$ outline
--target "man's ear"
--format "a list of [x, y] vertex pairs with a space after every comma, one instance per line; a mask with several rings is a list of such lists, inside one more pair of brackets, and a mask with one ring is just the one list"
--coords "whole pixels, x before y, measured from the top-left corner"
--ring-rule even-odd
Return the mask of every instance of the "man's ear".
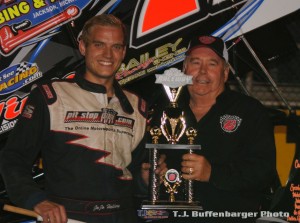
[[82, 41], [84, 40], [80, 40], [79, 43], [79, 50], [83, 57], [84, 56], [85, 56], [86, 47], [84, 42]]
[[186, 59], [184, 59], [183, 63], [183, 67], [182, 72], [185, 73], [186, 69]]
[[224, 81], [225, 83], [228, 79], [230, 71], [230, 64], [226, 63], [225, 67], [224, 68]]
[[122, 57], [124, 61], [125, 55], [126, 57], [126, 52], [127, 48], [128, 47], [124, 46], [123, 53], [123, 57]]

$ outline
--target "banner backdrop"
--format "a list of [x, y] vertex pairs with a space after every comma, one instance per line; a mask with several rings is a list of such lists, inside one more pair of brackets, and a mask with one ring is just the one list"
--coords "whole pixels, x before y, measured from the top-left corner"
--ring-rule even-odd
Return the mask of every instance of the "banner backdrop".
[[[196, 34], [210, 34], [222, 37], [231, 46], [235, 38], [257, 28], [300, 9], [300, 0], [184, 0], [184, 5], [182, 0], [27, 0], [0, 0], [0, 148], [5, 142], [9, 133], [14, 127], [33, 85], [42, 80], [57, 78], [61, 79], [73, 77], [75, 71], [80, 72], [84, 67], [84, 61], [78, 50], [78, 44], [77, 39], [83, 25], [89, 18], [98, 14], [109, 13], [116, 15], [124, 22], [128, 30], [128, 47], [125, 59], [116, 75], [117, 79], [121, 85], [138, 84], [138, 80], [153, 74], [162, 73], [167, 68], [180, 65], [188, 48], [190, 36]], [[292, 183], [299, 178], [300, 161], [299, 148], [294, 160], [290, 179], [281, 196], [289, 201], [281, 203], [281, 198], [274, 204], [273, 211], [294, 211], [289, 220], [298, 222], [300, 214], [299, 201], [300, 187]], [[299, 135], [299, 128], [295, 128], [295, 133]], [[153, 89], [142, 89], [146, 91], [153, 91]], [[287, 207], [286, 203], [294, 205]], [[297, 142], [299, 147], [299, 136]]]
[[[189, 37], [194, 33], [205, 34], [223, 35], [232, 37], [257, 27], [250, 25], [245, 28], [239, 27], [241, 23], [246, 25], [248, 21], [255, 24], [259, 17], [260, 25], [266, 23], [292, 12], [300, 8], [300, 0], [279, 1], [269, 0], [227, 0], [219, 1], [185, 0], [183, 5], [181, 0], [172, 0], [172, 4], [167, 0], [128, 0], [124, 1], [116, 0], [92, 0], [88, 1], [74, 0], [1, 0], [0, 4], [0, 135], [0, 139], [5, 139], [6, 135], [15, 125], [33, 84], [44, 79], [61, 78], [70, 78], [76, 70], [80, 70], [83, 65], [83, 59], [77, 49], [77, 38], [85, 21], [96, 14], [111, 13], [123, 20], [128, 29], [129, 35], [127, 55], [116, 77], [122, 86], [152, 74], [161, 73], [164, 69], [175, 65], [182, 61], [188, 46]], [[275, 13], [269, 9], [277, 5]], [[283, 7], [279, 2], [284, 2], [287, 7]], [[265, 7], [261, 11], [260, 7]]]
[[216, 36], [220, 36], [226, 41], [244, 34], [248, 32], [280, 18], [293, 12], [300, 8], [300, 0], [289, 0], [288, 2], [280, 0], [249, 0], [228, 22], [213, 33]]

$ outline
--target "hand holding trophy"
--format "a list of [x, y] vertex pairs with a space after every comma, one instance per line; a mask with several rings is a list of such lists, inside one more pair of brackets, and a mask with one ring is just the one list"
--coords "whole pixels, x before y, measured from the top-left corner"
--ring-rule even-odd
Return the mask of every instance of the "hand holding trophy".
[[[193, 154], [193, 150], [200, 149], [200, 145], [194, 145], [194, 139], [197, 134], [196, 130], [190, 127], [186, 130], [187, 128], [183, 110], [178, 105], [177, 100], [183, 86], [192, 83], [192, 77], [186, 75], [176, 68], [171, 68], [166, 70], [163, 75], [156, 74], [156, 83], [162, 84], [169, 99], [170, 103], [165, 108], [162, 114], [159, 127], [153, 126], [150, 131], [152, 139], [152, 144], [146, 144], [146, 148], [149, 148], [151, 169], [150, 172], [150, 201], [144, 201], [142, 205], [142, 209], [160, 209], [183, 210], [202, 210], [202, 206], [199, 206], [199, 202], [193, 200], [193, 195], [192, 180], [188, 181], [184, 180], [186, 191], [184, 201], [177, 201], [175, 196], [178, 192], [179, 187], [183, 181], [179, 173], [176, 169], [169, 169], [166, 173], [163, 181], [166, 191], [169, 195], [169, 199], [167, 201], [159, 199], [159, 180], [155, 173], [158, 157], [157, 159], [159, 149], [180, 149], [187, 150]], [[179, 140], [185, 135], [188, 139], [188, 145], [178, 144]], [[160, 144], [160, 138], [162, 134], [169, 144]]]

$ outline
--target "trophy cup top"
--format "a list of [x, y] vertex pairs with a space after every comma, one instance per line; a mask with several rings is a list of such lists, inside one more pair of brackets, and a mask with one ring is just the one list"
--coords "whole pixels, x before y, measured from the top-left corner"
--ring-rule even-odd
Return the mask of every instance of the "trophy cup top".
[[163, 74], [156, 74], [156, 83], [162, 84], [169, 99], [170, 103], [169, 105], [163, 113], [161, 120], [161, 125], [160, 127], [164, 136], [170, 144], [176, 144], [184, 133], [186, 127], [185, 123], [184, 114], [178, 106], [177, 101], [181, 90], [184, 85], [188, 84], [192, 84], [192, 76], [185, 75], [185, 74], [176, 68], [172, 68], [165, 70]]
[[171, 68], [166, 70], [165, 70], [163, 74], [155, 74], [156, 78], [156, 82], [154, 83], [159, 83], [169, 87], [170, 88], [178, 88], [185, 85], [190, 84], [192, 84], [192, 76], [187, 75], [180, 71], [179, 69], [175, 68]]
[[180, 71], [179, 69], [175, 68], [172, 68], [165, 70], [163, 74], [156, 74], [156, 82], [154, 83], [159, 83], [163, 85], [171, 104], [175, 105], [181, 90], [182, 86], [189, 84], [192, 84], [192, 76], [187, 75]]

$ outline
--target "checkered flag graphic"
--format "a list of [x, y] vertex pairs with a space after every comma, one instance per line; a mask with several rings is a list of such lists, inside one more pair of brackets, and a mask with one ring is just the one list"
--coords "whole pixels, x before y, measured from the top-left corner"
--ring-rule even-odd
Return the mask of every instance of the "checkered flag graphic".
[[27, 62], [22, 62], [22, 64], [21, 62], [16, 70], [16, 75], [18, 75], [25, 72], [25, 71], [29, 70], [32, 66], [33, 65]]

